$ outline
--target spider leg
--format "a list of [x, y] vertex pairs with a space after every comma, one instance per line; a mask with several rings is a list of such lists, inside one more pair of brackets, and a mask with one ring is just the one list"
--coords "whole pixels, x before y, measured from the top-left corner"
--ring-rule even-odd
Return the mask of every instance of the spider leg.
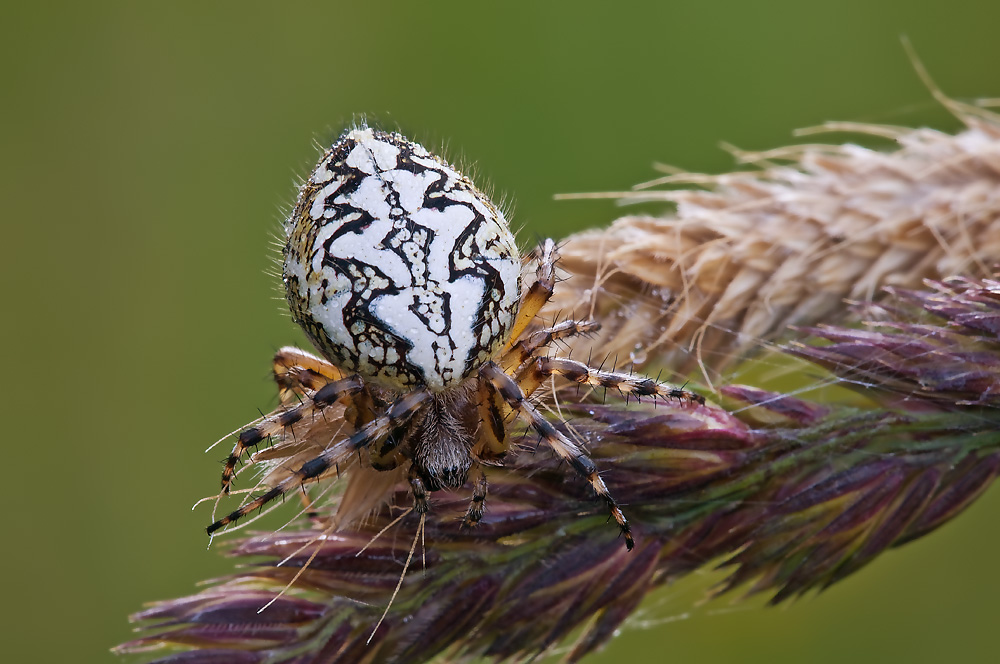
[[281, 375], [285, 371], [294, 367], [302, 367], [324, 376], [332, 381], [344, 378], [345, 374], [339, 369], [324, 359], [301, 349], [291, 346], [285, 346], [278, 350], [273, 359], [273, 370], [276, 377]]
[[311, 480], [318, 478], [335, 466], [340, 460], [386, 435], [395, 427], [399, 426], [410, 418], [432, 396], [427, 390], [421, 389], [406, 394], [394, 401], [384, 414], [374, 419], [353, 435], [332, 445], [319, 455], [308, 461], [287, 478], [279, 482], [265, 493], [207, 527], [207, 533], [211, 534], [262, 507], [286, 493], [294, 487]]
[[404, 461], [405, 457], [396, 450], [400, 444], [401, 432], [393, 430], [389, 432], [385, 439], [380, 441], [376, 444], [369, 447], [369, 459], [371, 467], [376, 470], [381, 472], [390, 471], [396, 468]]
[[[314, 393], [322, 389], [330, 382], [343, 379], [343, 372], [322, 358], [292, 346], [286, 346], [278, 350], [273, 357], [272, 366], [273, 377], [279, 388], [279, 398], [283, 406], [302, 405], [303, 401], [312, 399]], [[235, 474], [235, 466], [239, 458], [249, 447], [258, 445], [267, 435], [258, 437], [255, 425], [239, 435], [246, 435], [242, 442], [238, 440], [224, 467], [222, 483], [223, 492], [228, 494]], [[295, 419], [296, 415], [286, 415], [287, 411], [279, 410], [261, 418], [266, 428], [268, 419], [283, 418]]]
[[499, 363], [508, 373], [532, 357], [536, 351], [557, 340], [591, 333], [599, 329], [601, 325], [595, 321], [585, 321], [567, 320], [554, 326], [536, 331], [517, 342], [502, 355]]
[[598, 370], [578, 361], [555, 357], [540, 357], [527, 369], [525, 380], [529, 383], [540, 382], [539, 376], [532, 378], [532, 373], [545, 377], [559, 375], [581, 384], [618, 390], [627, 396], [632, 394], [637, 397], [650, 396], [666, 399], [675, 399], [703, 405], [707, 402], [703, 396], [644, 376]]
[[422, 515], [426, 514], [429, 509], [428, 502], [429, 493], [426, 488], [423, 481], [416, 472], [415, 466], [411, 466], [408, 475], [408, 481], [410, 485], [414, 500], [414, 509], [418, 514]]
[[509, 448], [505, 423], [506, 416], [511, 411], [490, 381], [480, 379], [478, 387], [478, 403], [477, 407], [481, 421], [477, 434], [477, 443], [473, 450], [473, 456], [480, 461], [491, 464], [501, 464]]
[[539, 248], [540, 255], [536, 272], [536, 279], [522, 299], [520, 308], [513, 324], [505, 349], [509, 349], [534, 319], [543, 306], [547, 303], [553, 293], [555, 282], [555, 243], [550, 239], [546, 239]]
[[309, 397], [294, 406], [278, 410], [270, 414], [255, 426], [244, 430], [239, 435], [230, 456], [226, 460], [221, 481], [223, 493], [228, 493], [235, 474], [235, 469], [240, 457], [250, 447], [256, 446], [268, 437], [281, 434], [284, 430], [305, 418], [320, 412], [340, 399], [347, 397], [364, 389], [364, 385], [359, 376], [348, 378], [328, 383], [316, 391]]
[[279, 388], [279, 396], [283, 404], [291, 403], [296, 399], [301, 399], [305, 394], [302, 388], [317, 390], [327, 383], [347, 377], [342, 371], [320, 357], [291, 346], [279, 348], [272, 361], [273, 377]]
[[[405, 426], [396, 426], [382, 439], [369, 447], [369, 457], [371, 468], [380, 471], [390, 471], [397, 468], [404, 458], [398, 449], [406, 435]], [[405, 425], [405, 422], [400, 424]]]
[[476, 463], [476, 470], [477, 476], [475, 482], [473, 496], [462, 524], [463, 527], [473, 527], [479, 524], [483, 516], [488, 486], [487, 480], [484, 471], [480, 465]]
[[[478, 407], [481, 424], [478, 434], [478, 445], [474, 452], [475, 457], [485, 463], [501, 463], [509, 448], [504, 422], [511, 411], [489, 381], [482, 380], [479, 384]], [[582, 321], [568, 320], [551, 327], [535, 331], [513, 345], [498, 361], [506, 373], [511, 373], [530, 359], [537, 350], [556, 340], [589, 333], [599, 328], [599, 323], [592, 321]], [[534, 386], [529, 394], [535, 390]]]
[[566, 461], [583, 477], [588, 481], [594, 490], [606, 503], [624, 538], [627, 549], [632, 550], [634, 543], [629, 525], [626, 518], [600, 476], [594, 463], [584, 452], [578, 444], [568, 438], [556, 428], [531, 404], [518, 384], [495, 363], [489, 361], [481, 368], [481, 374], [494, 385], [498, 392], [511, 408], [538, 432], [541, 437], [559, 457]]

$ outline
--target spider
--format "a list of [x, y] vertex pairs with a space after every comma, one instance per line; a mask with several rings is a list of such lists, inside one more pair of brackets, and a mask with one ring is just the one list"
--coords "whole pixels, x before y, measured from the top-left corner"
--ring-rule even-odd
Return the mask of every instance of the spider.
[[284, 230], [283, 281], [291, 314], [323, 357], [285, 347], [275, 357], [275, 375], [286, 404], [241, 432], [222, 473], [222, 492], [228, 494], [241, 456], [271, 436], [280, 437], [298, 422], [323, 415], [337, 403], [352, 432], [334, 436], [320, 453], [307, 460], [259, 496], [207, 527], [209, 535], [305, 484], [331, 475], [344, 460], [365, 449], [372, 468], [383, 472], [405, 465], [416, 512], [425, 515], [431, 491], [461, 488], [473, 476], [472, 497], [462, 525], [473, 527], [482, 519], [488, 488], [483, 466], [501, 464], [512, 446], [507, 421], [519, 417], [563, 460], [579, 473], [607, 505], [630, 551], [634, 544], [628, 521], [583, 448], [538, 411], [530, 397], [551, 375], [640, 397], [671, 398], [704, 405], [702, 396], [645, 377], [601, 370], [575, 360], [544, 354], [553, 342], [596, 330], [596, 322], [568, 320], [545, 328], [535, 320], [555, 288], [556, 246], [546, 239], [534, 253], [535, 279], [522, 295], [522, 260], [505, 216], [471, 181], [442, 159], [400, 135], [362, 126], [347, 130], [324, 155], [303, 186]]

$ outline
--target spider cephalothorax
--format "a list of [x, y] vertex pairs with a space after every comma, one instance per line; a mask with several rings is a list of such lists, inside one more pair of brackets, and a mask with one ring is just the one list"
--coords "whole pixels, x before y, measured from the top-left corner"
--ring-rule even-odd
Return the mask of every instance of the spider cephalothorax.
[[598, 370], [576, 361], [542, 354], [553, 341], [595, 329], [595, 323], [568, 321], [547, 328], [536, 325], [536, 316], [554, 289], [555, 246], [548, 240], [537, 250], [535, 281], [522, 295], [520, 279], [522, 264], [507, 222], [500, 210], [465, 177], [439, 158], [400, 135], [362, 127], [347, 131], [325, 154], [304, 185], [286, 227], [283, 268], [286, 295], [293, 315], [324, 359], [287, 347], [275, 357], [275, 375], [282, 389], [300, 400], [268, 415], [240, 435], [223, 473], [223, 490], [228, 493], [241, 453], [270, 436], [279, 436], [339, 403], [352, 432], [338, 437], [263, 494], [207, 528], [210, 534], [300, 485], [330, 475], [341, 461], [364, 448], [374, 469], [387, 471], [406, 463], [416, 511], [426, 513], [428, 492], [463, 486], [474, 469], [477, 475], [465, 525], [475, 525], [482, 517], [487, 485], [480, 465], [501, 462], [511, 446], [506, 423], [512, 413], [523, 419], [604, 498], [631, 549], [630, 526], [583, 449], [539, 412], [529, 398], [545, 379], [556, 374], [589, 386], [610, 387], [627, 394], [703, 402], [702, 397], [644, 377]]

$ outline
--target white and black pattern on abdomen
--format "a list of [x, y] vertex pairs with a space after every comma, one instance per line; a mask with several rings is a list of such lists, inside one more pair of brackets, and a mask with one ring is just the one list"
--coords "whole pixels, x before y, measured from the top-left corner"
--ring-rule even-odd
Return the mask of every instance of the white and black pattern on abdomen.
[[509, 333], [519, 297], [520, 264], [513, 237], [501, 212], [466, 178], [416, 144], [398, 136], [365, 128], [349, 131], [328, 151], [313, 173], [289, 221], [284, 267], [286, 291], [294, 315], [323, 355], [342, 368], [393, 388], [423, 385], [437, 391], [457, 384], [490, 358]]

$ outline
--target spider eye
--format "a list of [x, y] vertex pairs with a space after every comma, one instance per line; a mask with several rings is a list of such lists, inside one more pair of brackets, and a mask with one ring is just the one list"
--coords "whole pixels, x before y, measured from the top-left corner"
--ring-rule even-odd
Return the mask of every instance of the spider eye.
[[463, 381], [489, 359], [508, 336], [519, 303], [521, 263], [513, 235], [501, 211], [463, 175], [434, 154], [399, 135], [362, 127], [348, 131], [327, 151], [302, 188], [295, 208], [286, 224], [283, 271], [287, 297], [293, 316], [320, 352], [336, 366], [397, 390], [422, 385], [438, 391]]

